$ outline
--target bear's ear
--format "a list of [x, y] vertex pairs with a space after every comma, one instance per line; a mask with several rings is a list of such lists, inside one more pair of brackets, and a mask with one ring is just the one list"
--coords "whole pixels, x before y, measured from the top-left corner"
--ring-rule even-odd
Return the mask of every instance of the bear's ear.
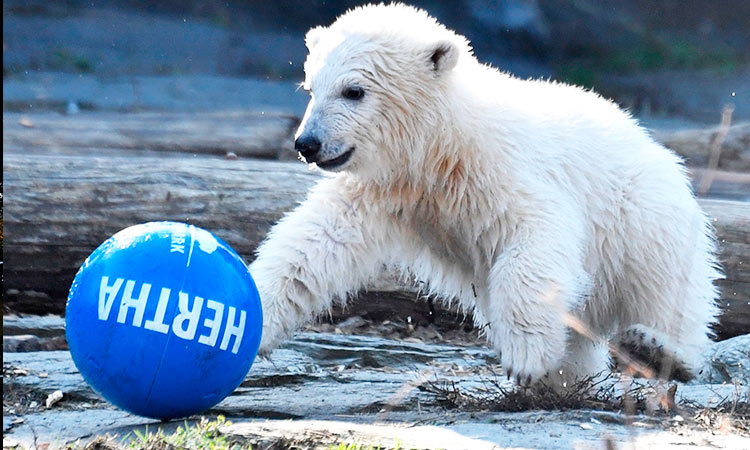
[[321, 26], [318, 26], [313, 28], [308, 31], [305, 37], [305, 43], [309, 52], [316, 46], [323, 34], [325, 30], [325, 28]]
[[457, 46], [451, 42], [446, 40], [444, 41], [440, 41], [430, 47], [429, 56], [430, 61], [433, 71], [438, 74], [446, 72], [455, 67], [458, 61], [459, 53]]

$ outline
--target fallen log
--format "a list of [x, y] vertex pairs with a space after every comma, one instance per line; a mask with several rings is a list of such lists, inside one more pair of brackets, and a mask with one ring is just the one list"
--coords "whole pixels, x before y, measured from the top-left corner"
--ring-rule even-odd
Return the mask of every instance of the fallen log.
[[[3, 112], [3, 143], [30, 149], [80, 151], [109, 148], [219, 154], [233, 153], [237, 155], [276, 159], [294, 159], [292, 136], [299, 123], [299, 117], [271, 112], [243, 111], [183, 112], [169, 111], [137, 113], [84, 113], [69, 115], [54, 113], [27, 114]], [[724, 171], [744, 173], [750, 171], [750, 122], [740, 122], [723, 130], [721, 126], [703, 129], [673, 130], [652, 130], [654, 139], [681, 155], [690, 167], [705, 168], [711, 155], [711, 150], [717, 135], [722, 134], [721, 149], [717, 167]]]
[[3, 162], [4, 182], [4, 275], [5, 307], [18, 312], [45, 314], [63, 312], [68, 289], [80, 263], [105, 239], [121, 229], [139, 223], [158, 220], [172, 220], [190, 223], [213, 231], [249, 260], [270, 225], [301, 198], [318, 177], [301, 164], [243, 159], [231, 160], [211, 156], [177, 157], [146, 155], [101, 150], [95, 155], [44, 154], [24, 155], [12, 146], [6, 146]]
[[[700, 196], [745, 201], [750, 201], [750, 171], [746, 172], [730, 172], [718, 170], [712, 170], [693, 167], [688, 167], [688, 173], [692, 180], [694, 188], [697, 192], [701, 187], [701, 185], [707, 186], [706, 194], [697, 194]], [[709, 181], [704, 183], [704, 179]]]
[[720, 126], [704, 129], [692, 129], [675, 131], [669, 130], [656, 130], [651, 133], [654, 139], [682, 156], [685, 160], [688, 166], [707, 167], [711, 155], [711, 151], [715, 140], [720, 136], [720, 150], [717, 167], [722, 170], [740, 172], [750, 172], [750, 122], [741, 122], [724, 129]]
[[231, 153], [241, 156], [275, 159], [294, 159], [293, 134], [300, 121], [295, 116], [259, 112], [237, 111], [221, 111], [217, 112], [150, 112], [125, 114], [119, 113], [84, 113], [69, 115], [54, 113], [29, 114], [3, 113], [3, 144], [27, 149], [33, 151], [59, 151], [87, 153], [104, 149], [129, 149], [224, 155]]
[[[4, 232], [4, 308], [15, 312], [43, 314], [63, 312], [68, 288], [78, 268], [88, 254], [109, 236], [127, 226], [152, 220], [172, 220], [186, 222], [211, 230], [231, 245], [248, 261], [270, 226], [304, 197], [308, 189], [321, 175], [307, 170], [303, 164], [243, 159], [232, 160], [202, 155], [189, 158], [103, 150], [91, 155], [39, 153], [28, 155], [20, 147], [8, 146], [3, 161], [5, 191]], [[712, 218], [717, 231], [726, 279], [721, 281], [723, 315], [718, 330], [719, 336], [724, 338], [750, 332], [750, 203], [702, 199], [701, 204]], [[366, 308], [384, 307], [391, 311], [399, 309], [382, 298]], [[417, 294], [408, 290], [393, 299], [415, 299]], [[394, 291], [405, 287], [393, 286]]]

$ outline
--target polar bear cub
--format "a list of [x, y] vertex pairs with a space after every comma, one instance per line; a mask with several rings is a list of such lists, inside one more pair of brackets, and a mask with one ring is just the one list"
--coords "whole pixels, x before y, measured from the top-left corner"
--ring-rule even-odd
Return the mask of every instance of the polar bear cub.
[[311, 190], [306, 200], [273, 227], [250, 266], [263, 302], [264, 324], [261, 351], [269, 352], [300, 327], [365, 286], [386, 265], [428, 284], [431, 292], [470, 311], [499, 355], [506, 371], [526, 383], [562, 373], [569, 380], [607, 370], [609, 342], [624, 342], [627, 348], [650, 347], [674, 359], [685, 379], [696, 369], [717, 313], [715, 280], [719, 277], [710, 225], [696, 202], [679, 158], [656, 142], [625, 112], [593, 92], [560, 83], [518, 79], [477, 61], [466, 39], [441, 25], [421, 10], [398, 4], [359, 7], [346, 13], [329, 26], [308, 31], [304, 86], [311, 98], [296, 137], [295, 148], [306, 162], [330, 173]]

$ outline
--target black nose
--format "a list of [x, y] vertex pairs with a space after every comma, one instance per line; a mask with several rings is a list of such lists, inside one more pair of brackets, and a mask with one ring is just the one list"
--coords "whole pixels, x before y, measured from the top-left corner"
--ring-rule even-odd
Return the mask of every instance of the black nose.
[[319, 152], [321, 146], [321, 142], [316, 138], [310, 135], [301, 135], [295, 142], [295, 150], [298, 151], [301, 155], [307, 159], [312, 157]]

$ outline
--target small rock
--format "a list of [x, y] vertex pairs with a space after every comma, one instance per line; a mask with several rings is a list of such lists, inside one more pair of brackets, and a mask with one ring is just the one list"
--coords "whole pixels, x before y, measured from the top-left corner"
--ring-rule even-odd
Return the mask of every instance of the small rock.
[[586, 430], [592, 430], [593, 428], [594, 427], [590, 424], [586, 423], [582, 423], [578, 425], [583, 429]]
[[48, 395], [48, 396], [45, 403], [47, 408], [49, 408], [60, 401], [63, 397], [63, 393], [61, 390], [57, 390]]
[[[57, 315], [25, 315], [21, 316], [10, 314], [3, 316], [3, 330], [5, 336], [16, 335], [57, 336], [61, 336], [65, 334], [65, 319]], [[18, 296], [20, 295], [32, 301], [43, 301], [50, 300], [49, 294], [32, 290], [19, 291], [18, 289], [8, 289], [8, 295]]]
[[19, 120], [19, 125], [20, 125], [27, 128], [32, 128], [35, 126], [31, 119], [30, 118], [26, 116], [22, 116]]
[[225, 159], [228, 160], [236, 160], [238, 159], [238, 155], [236, 153], [232, 152], [227, 152], [225, 155]]
[[28, 371], [24, 369], [20, 368], [16, 368], [12, 371], [14, 375], [19, 376], [26, 376], [28, 375]]
[[77, 114], [81, 111], [78, 105], [75, 101], [70, 101], [67, 103], [66, 110], [66, 114], [70, 115]]
[[696, 378], [695, 382], [700, 383], [731, 383], [750, 384], [750, 334], [745, 334], [726, 340], [714, 343], [711, 347], [704, 355], [705, 363], [703, 368]]
[[[36, 336], [30, 335], [19, 335], [15, 336], [3, 336], [3, 352], [18, 352], [20, 349], [30, 345], [38, 339]], [[26, 373], [22, 374], [26, 376]]]
[[17, 419], [13, 419], [11, 423], [15, 425], [21, 424], [25, 422], [26, 421], [22, 418], [15, 418]]
[[3, 436], [3, 447], [4, 449], [9, 448], [15, 448], [19, 446], [20, 444], [18, 441], [10, 437]]
[[344, 329], [351, 329], [358, 328], [364, 326], [368, 324], [366, 320], [360, 316], [352, 316], [338, 323], [338, 328], [343, 330]]
[[67, 349], [67, 342], [64, 336], [56, 336], [46, 337], [31, 335], [16, 335], [12, 336], [3, 336], [3, 352], [29, 352], [40, 351], [63, 350]]

